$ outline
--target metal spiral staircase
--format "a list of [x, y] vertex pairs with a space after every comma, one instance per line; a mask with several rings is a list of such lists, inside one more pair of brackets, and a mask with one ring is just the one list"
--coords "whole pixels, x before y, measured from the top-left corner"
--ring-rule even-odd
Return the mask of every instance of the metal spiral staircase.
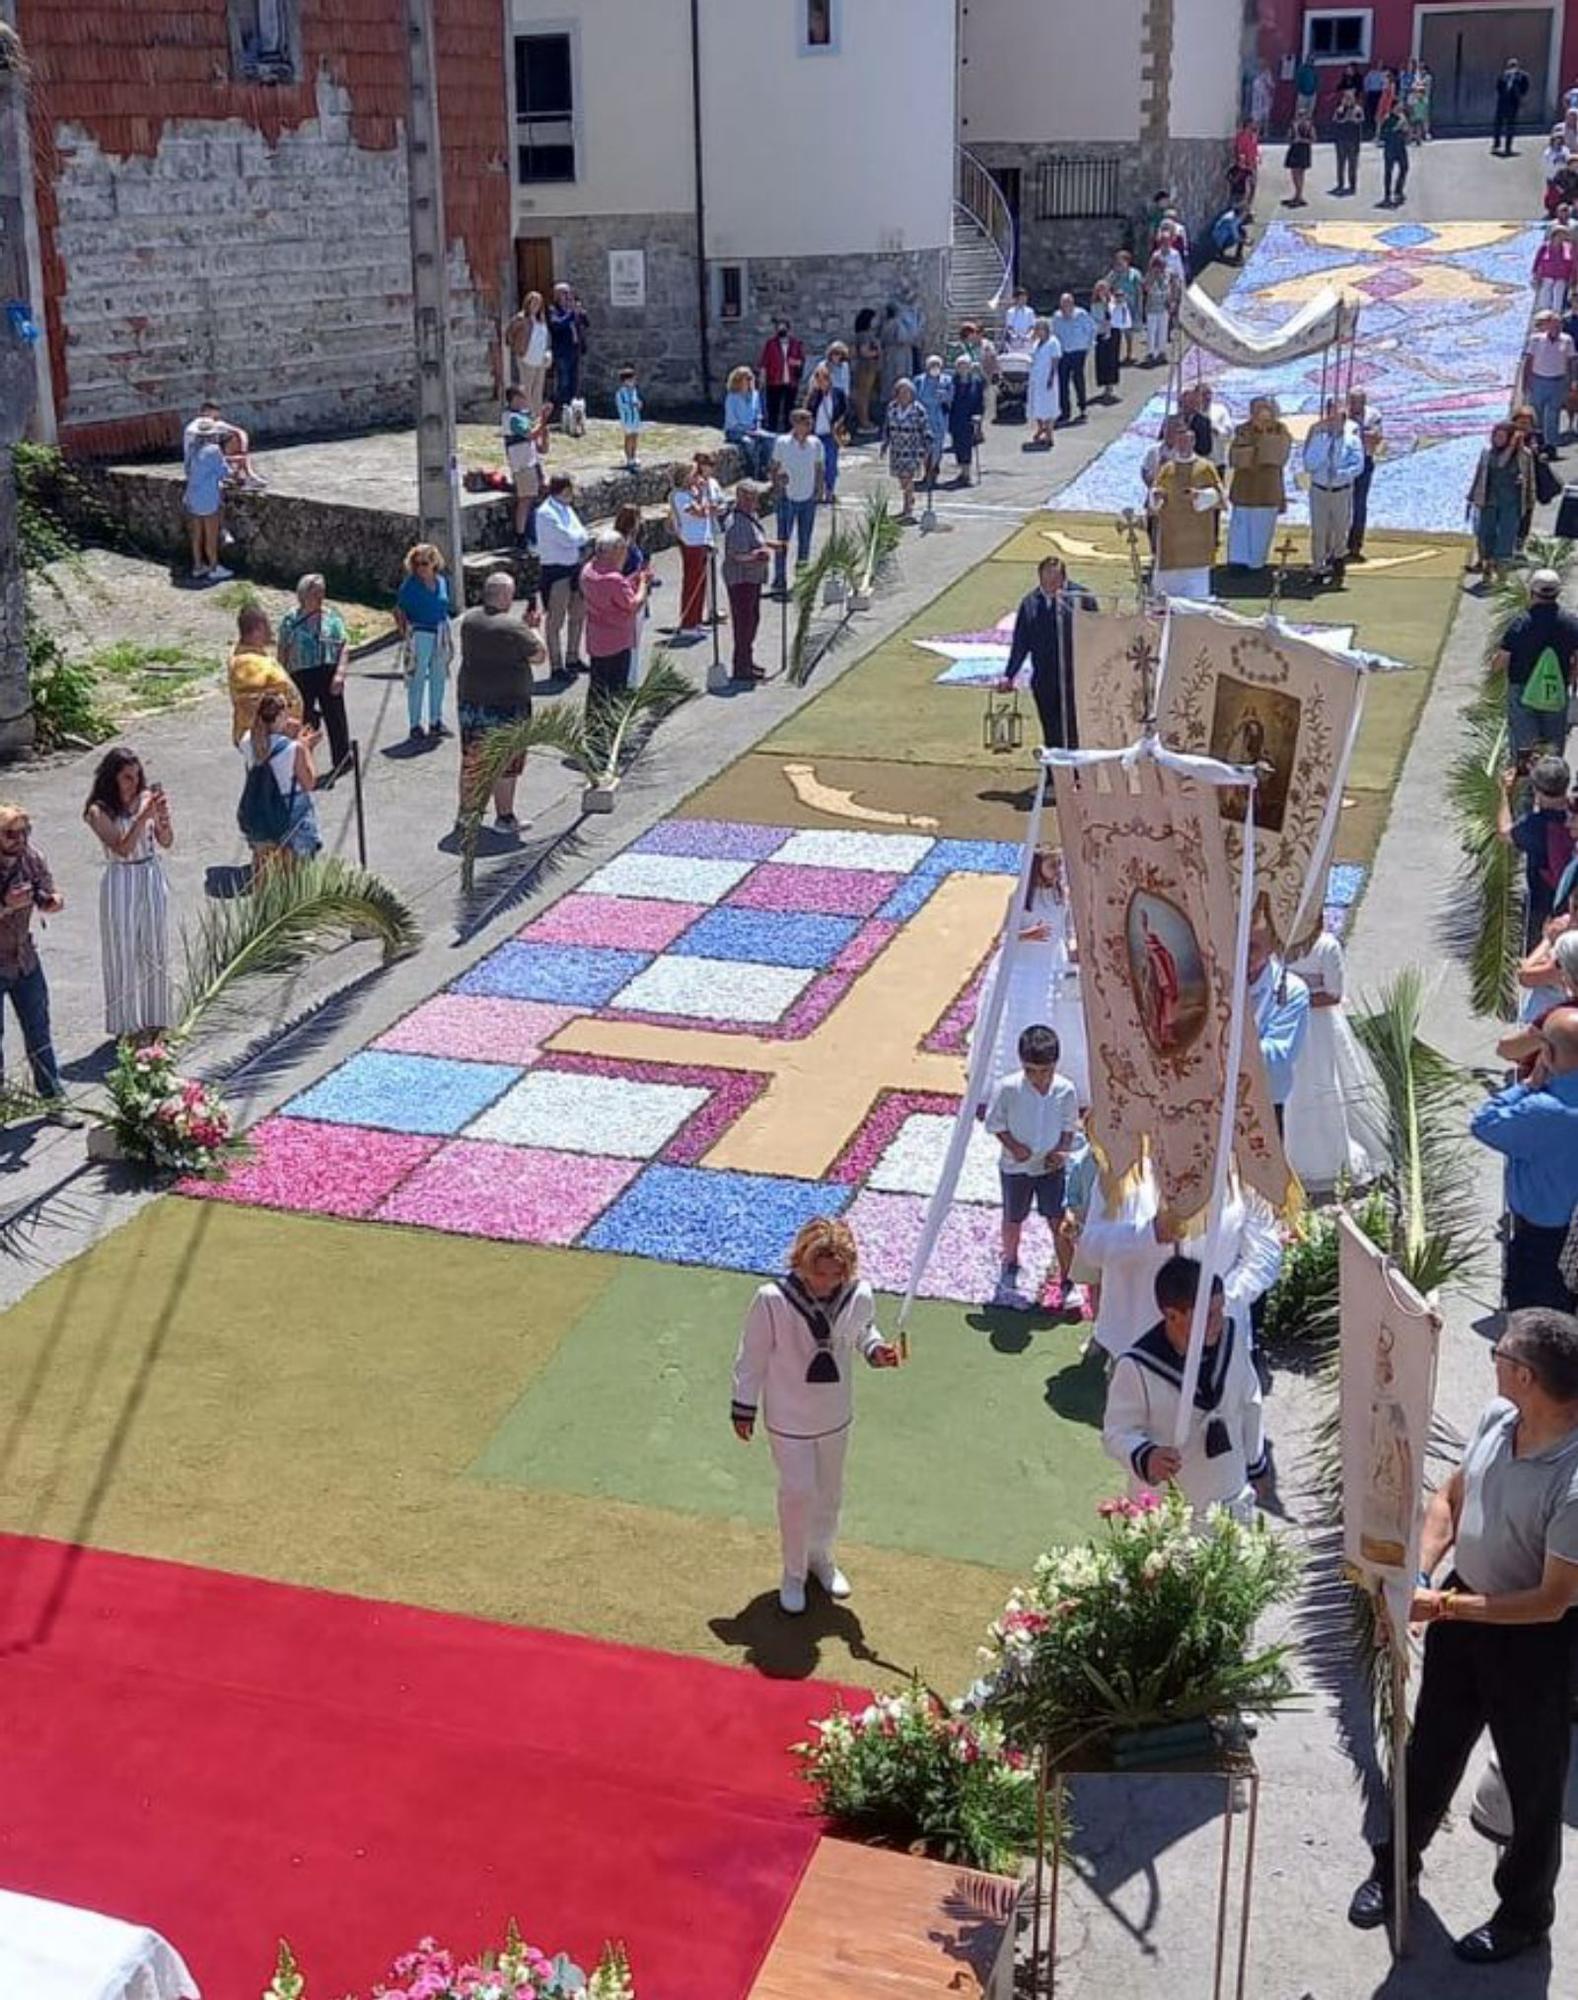
[[955, 182], [947, 295], [950, 336], [965, 321], [988, 322], [1000, 316], [1011, 295], [1016, 254], [1016, 227], [1003, 192], [986, 166], [967, 147], [955, 146]]

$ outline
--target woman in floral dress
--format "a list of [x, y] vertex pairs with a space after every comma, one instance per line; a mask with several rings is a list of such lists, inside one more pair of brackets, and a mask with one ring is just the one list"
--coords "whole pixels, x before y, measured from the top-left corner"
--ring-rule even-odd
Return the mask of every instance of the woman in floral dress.
[[914, 489], [916, 480], [925, 470], [931, 450], [931, 427], [927, 412], [917, 400], [914, 385], [909, 377], [901, 377], [895, 387], [894, 397], [887, 410], [887, 448], [890, 475], [899, 483], [903, 500], [901, 520], [914, 520]]

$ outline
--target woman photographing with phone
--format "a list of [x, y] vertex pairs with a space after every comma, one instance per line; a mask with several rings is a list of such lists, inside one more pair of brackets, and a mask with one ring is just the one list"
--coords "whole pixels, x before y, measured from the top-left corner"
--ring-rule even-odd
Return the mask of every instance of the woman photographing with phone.
[[173, 825], [163, 785], [148, 782], [139, 758], [129, 748], [117, 747], [108, 751], [97, 766], [83, 816], [101, 843], [107, 863], [100, 887], [100, 926], [107, 1030], [111, 1035], [155, 1038], [170, 1025], [173, 1011], [168, 968], [168, 885], [159, 854], [173, 844]]

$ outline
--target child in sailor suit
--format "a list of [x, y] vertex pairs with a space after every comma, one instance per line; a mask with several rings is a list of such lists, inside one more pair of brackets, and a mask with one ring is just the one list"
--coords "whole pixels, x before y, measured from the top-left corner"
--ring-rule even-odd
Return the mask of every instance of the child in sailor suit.
[[1215, 1503], [1227, 1506], [1246, 1521], [1253, 1518], [1256, 1488], [1269, 1474], [1260, 1386], [1244, 1331], [1223, 1313], [1221, 1279], [1214, 1282], [1194, 1406], [1182, 1450], [1173, 1447], [1186, 1347], [1202, 1267], [1189, 1259], [1174, 1255], [1156, 1276], [1156, 1300], [1162, 1317], [1116, 1361], [1109, 1386], [1103, 1430], [1104, 1450], [1129, 1471], [1131, 1495], [1161, 1490], [1171, 1481], [1199, 1513]]
[[737, 1435], [749, 1442], [760, 1406], [778, 1473], [778, 1508], [783, 1566], [779, 1603], [791, 1614], [804, 1611], [806, 1577], [814, 1576], [832, 1598], [849, 1595], [849, 1585], [834, 1561], [848, 1434], [852, 1419], [852, 1372], [857, 1353], [873, 1366], [896, 1367], [900, 1354], [876, 1331], [872, 1290], [858, 1279], [858, 1258], [853, 1234], [844, 1223], [821, 1217], [806, 1224], [795, 1239], [787, 1277], [761, 1285], [748, 1311], [734, 1367], [731, 1418]]

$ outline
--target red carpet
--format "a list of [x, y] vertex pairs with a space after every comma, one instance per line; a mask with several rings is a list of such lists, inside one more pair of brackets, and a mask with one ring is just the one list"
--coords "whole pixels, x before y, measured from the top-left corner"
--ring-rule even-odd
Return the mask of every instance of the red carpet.
[[818, 1836], [785, 1749], [832, 1700], [826, 1684], [774, 1682], [700, 1661], [265, 1583], [236, 1576], [0, 1535], [0, 1728], [5, 1746], [0, 1798], [0, 1885], [149, 1922], [181, 1949], [209, 2000], [258, 2000], [279, 1934], [291, 1938], [317, 2000], [369, 1987], [423, 1933], [468, 1951], [499, 1937], [512, 1914], [532, 1942], [589, 1961], [606, 1935], [628, 1941], [642, 2000], [742, 2000], [771, 1942]]

